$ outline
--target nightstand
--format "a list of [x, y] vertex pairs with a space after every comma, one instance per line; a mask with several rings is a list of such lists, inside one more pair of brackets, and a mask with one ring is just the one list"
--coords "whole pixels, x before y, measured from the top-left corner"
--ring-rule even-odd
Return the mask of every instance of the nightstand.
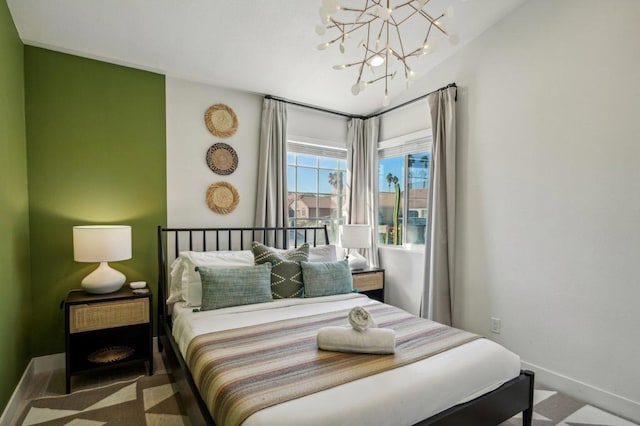
[[384, 302], [384, 269], [376, 268], [366, 268], [359, 270], [352, 270], [353, 286], [359, 292], [364, 294], [373, 299]]
[[71, 376], [75, 375], [101, 371], [135, 363], [145, 362], [148, 375], [153, 375], [152, 324], [152, 295], [150, 291], [145, 294], [136, 294], [127, 286], [123, 286], [119, 291], [103, 295], [89, 294], [81, 290], [70, 292], [64, 302], [65, 316], [66, 389], [67, 394], [71, 389]]

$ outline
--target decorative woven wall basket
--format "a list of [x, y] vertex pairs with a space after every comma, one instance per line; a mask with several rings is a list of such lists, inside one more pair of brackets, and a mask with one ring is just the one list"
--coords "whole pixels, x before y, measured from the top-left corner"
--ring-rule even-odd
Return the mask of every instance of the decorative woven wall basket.
[[226, 105], [222, 104], [214, 104], [206, 110], [204, 115], [205, 123], [209, 131], [215, 136], [225, 138], [232, 136], [237, 131], [238, 125], [238, 120], [234, 111]]
[[236, 152], [230, 145], [223, 143], [216, 143], [209, 148], [207, 152], [206, 159], [209, 168], [214, 172], [221, 175], [228, 175], [232, 173], [236, 170], [238, 163], [238, 157]]
[[206, 201], [209, 208], [213, 211], [220, 214], [227, 214], [232, 212], [237, 206], [239, 202], [239, 195], [235, 187], [227, 182], [219, 182], [212, 184], [208, 187], [206, 195]]

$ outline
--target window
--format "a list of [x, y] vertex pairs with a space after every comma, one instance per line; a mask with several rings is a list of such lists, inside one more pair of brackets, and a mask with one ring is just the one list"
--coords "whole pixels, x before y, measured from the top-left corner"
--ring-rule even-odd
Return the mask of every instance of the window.
[[427, 224], [427, 210], [429, 179], [429, 170], [431, 157], [430, 146], [430, 139], [423, 138], [407, 143], [402, 140], [380, 142], [378, 169], [379, 173], [378, 192], [378, 233], [379, 243], [391, 245], [424, 244], [425, 229]]
[[346, 177], [346, 151], [344, 150], [313, 146], [289, 141], [287, 157], [288, 216], [290, 226], [320, 226], [327, 225], [330, 241], [338, 241], [338, 226], [344, 222], [343, 209], [346, 199], [344, 188]]

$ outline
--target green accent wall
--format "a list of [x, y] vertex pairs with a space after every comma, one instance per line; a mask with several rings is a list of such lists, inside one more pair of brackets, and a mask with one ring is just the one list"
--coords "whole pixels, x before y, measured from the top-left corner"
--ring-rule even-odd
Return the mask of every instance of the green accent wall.
[[5, 1], [1, 0], [0, 5], [0, 272], [0, 413], [4, 409], [29, 360], [28, 335], [28, 319], [30, 315], [29, 241], [27, 175], [27, 159], [25, 127], [23, 60], [23, 47]]
[[109, 263], [127, 276], [127, 281], [146, 280], [157, 295], [156, 226], [166, 224], [165, 78], [161, 75], [33, 47], [25, 46], [25, 87], [26, 107], [32, 295], [30, 336], [31, 356], [64, 352], [64, 316], [59, 307], [69, 290], [79, 288], [82, 278], [96, 268], [97, 264], [76, 263], [73, 259], [72, 230], [73, 225], [98, 224], [124, 224], [132, 226], [132, 260]]

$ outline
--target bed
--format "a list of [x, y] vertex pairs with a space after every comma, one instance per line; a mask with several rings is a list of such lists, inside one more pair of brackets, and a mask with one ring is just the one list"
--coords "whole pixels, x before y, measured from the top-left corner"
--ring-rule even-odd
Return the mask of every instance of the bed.
[[[469, 333], [425, 321], [356, 293], [322, 295], [318, 297], [286, 298], [199, 311], [194, 301], [177, 300], [170, 280], [186, 251], [197, 257], [204, 252], [219, 252], [223, 255], [246, 253], [255, 240], [265, 246], [294, 250], [307, 244], [311, 252], [324, 254], [330, 245], [326, 227], [301, 228], [165, 228], [158, 226], [159, 301], [170, 301], [158, 305], [158, 345], [178, 385], [192, 423], [214, 425], [214, 417], [245, 426], [265, 424], [333, 424], [496, 425], [522, 412], [523, 425], [530, 425], [532, 418], [534, 374], [519, 368], [519, 357], [487, 339], [469, 338]], [[348, 311], [357, 306], [364, 307], [380, 320], [380, 326], [398, 327], [398, 349], [392, 358], [402, 361], [405, 346], [419, 351], [420, 345], [413, 344], [413, 337], [402, 340], [402, 324], [438, 327], [453, 334], [459, 332], [459, 342], [447, 350], [419, 353], [401, 365], [389, 364], [389, 357], [354, 354], [334, 354], [313, 347], [316, 324], [340, 324]], [[206, 382], [213, 385], [225, 375], [206, 377], [197, 361], [209, 363], [214, 359], [229, 362], [229, 366], [218, 364], [214, 367], [233, 379], [239, 370], [244, 374], [259, 364], [271, 365], [271, 371], [256, 370], [255, 376], [230, 381], [250, 383], [243, 388], [231, 391], [226, 383], [216, 385], [217, 399], [199, 389]], [[299, 355], [284, 356], [261, 348], [280, 348], [288, 338], [302, 348]], [[333, 367], [323, 364], [324, 372], [300, 370], [299, 365], [310, 364], [305, 357], [312, 357], [314, 365], [319, 365], [318, 356], [332, 359]], [[209, 305], [213, 296], [193, 292]], [[253, 347], [253, 351], [240, 352], [240, 347]], [[244, 395], [244, 399], [231, 399], [231, 394]], [[291, 364], [276, 365], [274, 360]], [[267, 378], [258, 383], [255, 378]]]

